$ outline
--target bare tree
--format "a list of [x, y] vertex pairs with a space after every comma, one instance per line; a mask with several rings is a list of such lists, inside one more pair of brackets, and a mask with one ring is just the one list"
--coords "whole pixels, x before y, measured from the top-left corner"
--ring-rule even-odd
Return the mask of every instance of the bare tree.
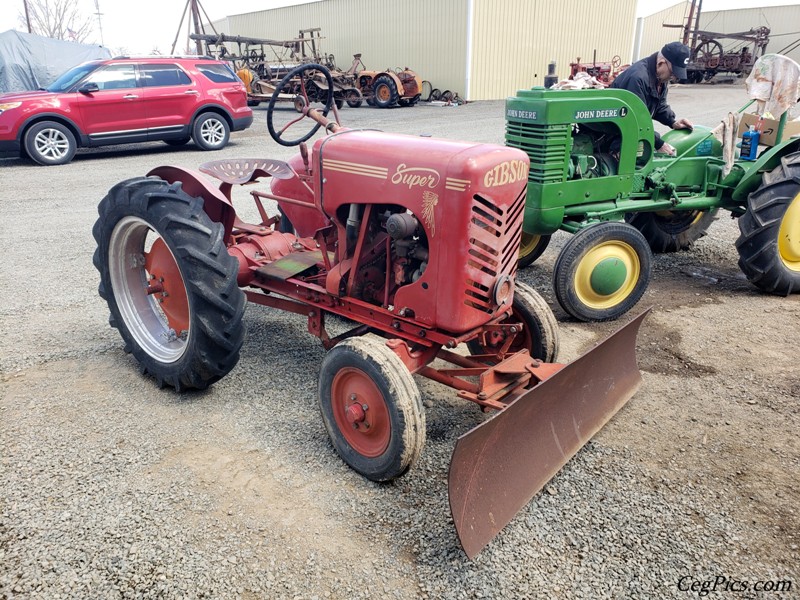
[[[76, 6], [74, 0], [27, 0], [27, 6], [32, 32], [36, 34], [57, 39], [79, 42], [84, 42], [94, 30], [92, 18], [84, 16]], [[20, 16], [20, 21], [25, 24], [24, 15]]]

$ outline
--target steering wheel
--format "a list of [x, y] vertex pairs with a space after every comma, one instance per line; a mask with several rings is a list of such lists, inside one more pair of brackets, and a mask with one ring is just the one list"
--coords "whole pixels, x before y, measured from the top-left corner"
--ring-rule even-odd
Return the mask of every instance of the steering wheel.
[[620, 66], [621, 62], [621, 57], [618, 55], [616, 55], [612, 58], [611, 62], [611, 66], [615, 69], [616, 69]]
[[[308, 116], [309, 111], [314, 111], [322, 117], [326, 117], [334, 100], [333, 92], [334, 86], [330, 71], [320, 64], [310, 63], [296, 67], [292, 70], [279, 82], [270, 99], [267, 112], [267, 124], [270, 135], [274, 141], [283, 146], [295, 146], [311, 138], [323, 124], [318, 122], [306, 133], [300, 137], [288, 140], [284, 135], [291, 127]], [[298, 100], [302, 99], [305, 103], [299, 111], [303, 113], [298, 117], [284, 125], [277, 131], [274, 122], [275, 107], [281, 94], [288, 94], [295, 98], [295, 107], [299, 104]], [[312, 102], [322, 103], [325, 107], [320, 111], [311, 107]], [[328, 89], [324, 89], [316, 83], [323, 75]]]

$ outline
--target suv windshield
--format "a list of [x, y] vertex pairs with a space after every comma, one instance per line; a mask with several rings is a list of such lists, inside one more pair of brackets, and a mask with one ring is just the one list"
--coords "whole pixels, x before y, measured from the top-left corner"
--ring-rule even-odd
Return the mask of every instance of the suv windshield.
[[46, 88], [47, 92], [62, 93], [68, 90], [87, 75], [98, 68], [102, 64], [99, 62], [91, 62], [76, 66], [62, 74], [56, 81]]

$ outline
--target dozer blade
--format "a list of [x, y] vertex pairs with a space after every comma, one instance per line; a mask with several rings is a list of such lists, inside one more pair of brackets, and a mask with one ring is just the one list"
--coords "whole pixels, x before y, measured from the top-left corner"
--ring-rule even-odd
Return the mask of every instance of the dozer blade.
[[586, 353], [514, 400], [504, 409], [457, 440], [450, 465], [448, 481], [450, 508], [461, 545], [470, 559], [479, 553], [515, 515], [610, 419], [638, 389], [642, 380], [636, 363], [635, 346], [638, 330], [649, 309]]

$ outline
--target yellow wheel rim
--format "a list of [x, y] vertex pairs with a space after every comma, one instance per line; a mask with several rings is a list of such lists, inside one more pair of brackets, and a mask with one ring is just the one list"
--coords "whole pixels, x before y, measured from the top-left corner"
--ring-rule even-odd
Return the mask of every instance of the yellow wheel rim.
[[[595, 246], [582, 258], [577, 267], [573, 282], [577, 298], [586, 306], [593, 309], [605, 309], [613, 307], [625, 300], [633, 291], [640, 277], [641, 267], [639, 258], [634, 248], [627, 243], [617, 240], [613, 240]], [[596, 283], [599, 271], [610, 269], [620, 277], [613, 286], [614, 290], [609, 293], [604, 293]]]
[[529, 255], [534, 252], [541, 239], [541, 235], [526, 234], [523, 231], [521, 239], [520, 252], [520, 257], [525, 257]]
[[785, 266], [789, 269], [795, 271], [800, 272], [800, 193], [792, 201], [782, 219], [778, 236], [778, 246], [780, 258]]

